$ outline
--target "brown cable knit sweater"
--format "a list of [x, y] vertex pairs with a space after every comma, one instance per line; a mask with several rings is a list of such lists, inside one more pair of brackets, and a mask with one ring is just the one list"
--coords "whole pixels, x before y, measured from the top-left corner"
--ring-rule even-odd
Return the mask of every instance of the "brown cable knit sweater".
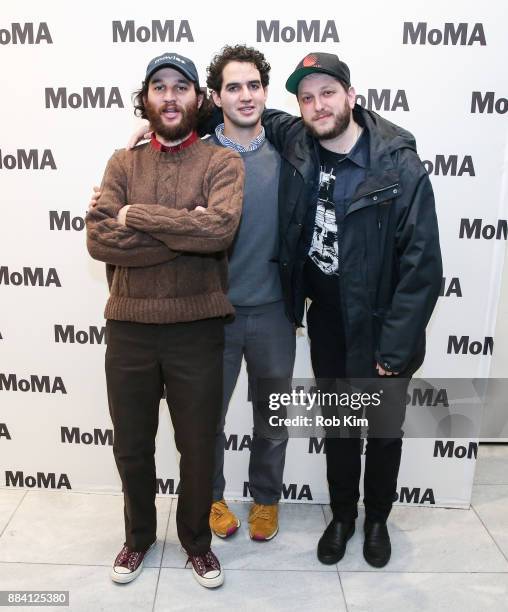
[[[229, 315], [235, 311], [227, 298], [227, 248], [233, 240], [240, 218], [243, 193], [244, 167], [240, 155], [232, 150], [212, 145], [199, 140], [175, 153], [158, 151], [148, 143], [131, 150], [118, 150], [109, 160], [103, 180], [98, 205], [87, 214], [87, 247], [92, 257], [105, 262], [110, 294], [105, 311], [105, 318], [144, 323], [174, 323]], [[125, 227], [116, 221], [119, 209], [128, 204], [132, 205], [128, 210]], [[197, 205], [207, 207], [205, 211], [194, 210]]]

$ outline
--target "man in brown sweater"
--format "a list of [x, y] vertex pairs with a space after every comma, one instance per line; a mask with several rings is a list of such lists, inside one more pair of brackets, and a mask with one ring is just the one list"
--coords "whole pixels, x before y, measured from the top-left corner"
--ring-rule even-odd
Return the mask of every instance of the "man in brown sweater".
[[189, 557], [195, 578], [206, 588], [222, 585], [224, 578], [219, 562], [210, 549], [211, 535], [208, 520], [211, 502], [215, 434], [222, 404], [222, 359], [224, 338], [223, 321], [234, 311], [227, 297], [227, 249], [235, 234], [240, 219], [244, 176], [243, 163], [237, 152], [204, 143], [196, 135], [197, 116], [203, 100], [194, 63], [178, 54], [167, 53], [150, 61], [143, 84], [134, 102], [138, 114], [150, 120], [156, 129], [151, 142], [130, 150], [118, 150], [107, 164], [98, 204], [87, 215], [87, 247], [94, 258], [105, 262], [110, 294], [105, 310], [107, 343], [106, 370], [109, 406], [114, 428], [114, 455], [122, 482], [125, 505], [125, 543], [114, 563], [111, 576], [115, 582], [128, 583], [140, 574], [145, 554], [156, 542], [156, 480], [154, 456], [160, 398], [165, 384], [180, 462], [180, 493], [176, 518], [179, 538]]

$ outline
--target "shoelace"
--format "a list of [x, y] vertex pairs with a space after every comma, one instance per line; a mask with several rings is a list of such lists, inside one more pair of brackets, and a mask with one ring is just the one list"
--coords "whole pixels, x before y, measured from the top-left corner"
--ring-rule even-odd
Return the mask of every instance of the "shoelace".
[[224, 514], [226, 510], [225, 509], [214, 505], [213, 507], [212, 505], [212, 514], [219, 517], [223, 515]]
[[129, 569], [133, 571], [141, 554], [140, 552], [133, 552], [129, 557], [128, 565]]
[[193, 565], [197, 566], [198, 573], [201, 575], [205, 575], [208, 571], [213, 570], [220, 570], [220, 566], [218, 561], [215, 556], [210, 550], [204, 555], [197, 555], [188, 557], [187, 563], [191, 562]]
[[132, 571], [134, 570], [141, 554], [141, 552], [130, 551], [127, 545], [124, 545], [115, 562], [115, 566], [125, 566]]
[[204, 574], [205, 572], [205, 565], [202, 557], [200, 556], [198, 556], [194, 558], [200, 574]]
[[228, 509], [228, 508], [225, 504], [218, 502], [220, 503], [214, 503], [212, 506], [211, 510], [213, 515], [220, 517], [227, 513]]
[[251, 515], [252, 519], [259, 519], [268, 520], [270, 519], [270, 515], [269, 511], [266, 506], [261, 505], [254, 509], [254, 510]]
[[124, 546], [117, 557], [115, 564], [116, 565], [123, 565], [128, 559], [130, 555], [130, 553], [129, 549], [125, 544]]
[[207, 563], [207, 565], [213, 569], [214, 570], [219, 570], [220, 566], [218, 561], [214, 554], [210, 551], [208, 551], [205, 556]]

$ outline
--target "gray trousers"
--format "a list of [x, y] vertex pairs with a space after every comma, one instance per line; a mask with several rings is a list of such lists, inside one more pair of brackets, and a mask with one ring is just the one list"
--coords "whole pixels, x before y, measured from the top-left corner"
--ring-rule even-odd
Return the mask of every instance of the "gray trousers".
[[267, 438], [267, 428], [257, 404], [256, 392], [257, 380], [265, 378], [275, 378], [288, 379], [292, 377], [296, 350], [295, 329], [285, 315], [283, 301], [272, 304], [246, 309], [237, 308], [235, 320], [225, 325], [225, 338], [223, 380], [223, 408], [216, 436], [215, 453], [215, 466], [213, 490], [213, 500], [217, 501], [223, 498], [225, 489], [224, 466], [225, 440], [224, 425], [229, 403], [239, 375], [243, 356], [246, 361], [254, 424], [249, 465], [249, 487], [255, 503], [270, 505], [279, 501], [281, 495], [287, 438], [287, 430], [275, 438]]

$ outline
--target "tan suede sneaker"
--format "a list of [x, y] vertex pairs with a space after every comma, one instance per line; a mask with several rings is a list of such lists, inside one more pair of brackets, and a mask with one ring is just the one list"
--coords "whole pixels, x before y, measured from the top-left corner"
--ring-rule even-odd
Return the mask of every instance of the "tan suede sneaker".
[[213, 503], [211, 508], [209, 520], [210, 528], [218, 537], [227, 538], [236, 532], [240, 525], [240, 521], [228, 507], [224, 499]]
[[249, 518], [249, 532], [251, 539], [258, 541], [264, 541], [271, 540], [278, 532], [278, 504], [269, 505], [265, 505], [254, 503], [250, 509]]

